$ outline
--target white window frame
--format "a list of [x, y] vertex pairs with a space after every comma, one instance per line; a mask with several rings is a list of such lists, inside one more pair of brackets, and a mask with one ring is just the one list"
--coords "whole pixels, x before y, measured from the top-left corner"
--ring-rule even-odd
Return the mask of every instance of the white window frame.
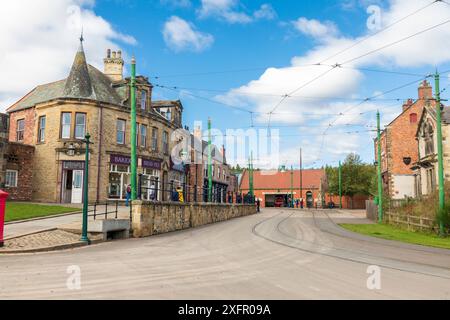
[[169, 148], [169, 133], [167, 131], [163, 131], [163, 153], [166, 155], [168, 155], [170, 151]]
[[[126, 143], [126, 120], [121, 119], [117, 119], [116, 124], [116, 143], [120, 145], [125, 145]], [[119, 133], [123, 134], [122, 135], [122, 141], [119, 141]], [[122, 131], [120, 127], [119, 129], [119, 123], [122, 124], [123, 124], [123, 129]]]
[[[140, 139], [140, 147], [145, 148], [146, 148], [147, 144], [147, 126], [142, 124], [141, 124], [139, 129]], [[145, 129], [145, 132], [143, 132], [143, 129]]]
[[[85, 113], [78, 113], [78, 111], [75, 115], [75, 139], [85, 139], [86, 134], [86, 130], [87, 116]], [[79, 116], [82, 116], [84, 121], [83, 122], [82, 124], [78, 124], [77, 121]], [[77, 134], [78, 128], [79, 128], [82, 127], [83, 129], [83, 133], [81, 136]]]
[[158, 150], [158, 128], [153, 127], [152, 130], [152, 146], [151, 144], [152, 151], [157, 152]]
[[141, 93], [141, 108], [142, 110], [146, 110], [147, 102], [147, 92], [146, 90], [142, 90]]
[[46, 116], [40, 116], [39, 119], [38, 137], [38, 142], [41, 143], [45, 142], [45, 138], [46, 120]]
[[[19, 142], [24, 141], [25, 125], [25, 119], [19, 119], [18, 121], [17, 119], [16, 137], [16, 141]], [[23, 124], [21, 129], [20, 123], [21, 124]]]
[[[13, 188], [17, 188], [18, 180], [18, 171], [16, 170], [6, 170], [5, 181], [5, 187]], [[13, 184], [9, 183], [12, 182], [8, 180], [10, 180], [10, 174], [14, 173], [14, 179]]]
[[[71, 137], [71, 129], [72, 117], [72, 113], [70, 112], [62, 112], [61, 115], [61, 139], [70, 139]], [[64, 122], [65, 118], [64, 115], [68, 115], [69, 119], [69, 122], [67, 123]], [[65, 129], [66, 131], [68, 127], [68, 135], [65, 135]]]

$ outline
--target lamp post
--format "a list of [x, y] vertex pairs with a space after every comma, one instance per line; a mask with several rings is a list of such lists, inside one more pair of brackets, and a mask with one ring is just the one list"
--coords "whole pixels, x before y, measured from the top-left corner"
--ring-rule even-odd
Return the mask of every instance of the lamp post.
[[137, 129], [136, 98], [136, 61], [133, 56], [131, 64], [131, 74], [130, 89], [131, 111], [131, 192], [131, 200], [137, 200], [137, 141]]
[[89, 198], [88, 200], [89, 177], [89, 147], [91, 143], [90, 140], [91, 137], [89, 133], [87, 133], [84, 141], [86, 145], [85, 150], [85, 166], [84, 170], [83, 193], [83, 209], [82, 228], [82, 232], [81, 241], [89, 244], [90, 242], [88, 235], [88, 204]]
[[[436, 70], [435, 79], [436, 101], [436, 111], [437, 133], [438, 161], [438, 170], [439, 192], [439, 210], [440, 214], [444, 215], [445, 201], [444, 178], [443, 152], [442, 131], [442, 125], [441, 121], [442, 115], [440, 93], [440, 75]], [[441, 235], [445, 235], [445, 228], [444, 217], [441, 217], [439, 225]]]
[[339, 182], [339, 197], [340, 209], [342, 209], [342, 165], [340, 160], [339, 162], [338, 178]]
[[213, 199], [213, 189], [212, 191], [213, 184], [212, 179], [213, 175], [212, 168], [212, 134], [211, 129], [212, 131], [212, 125], [210, 117], [208, 120], [208, 202], [211, 203]]
[[383, 222], [383, 193], [382, 178], [381, 171], [382, 173], [381, 162], [381, 125], [380, 114], [378, 110], [377, 112], [377, 168], [378, 190], [378, 222], [381, 223]]

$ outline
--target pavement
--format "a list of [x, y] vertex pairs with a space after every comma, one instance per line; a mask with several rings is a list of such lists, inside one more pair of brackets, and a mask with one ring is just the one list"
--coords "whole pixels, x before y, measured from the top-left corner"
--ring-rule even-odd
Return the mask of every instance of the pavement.
[[[142, 239], [133, 239], [103, 243], [86, 247], [56, 252], [20, 255], [0, 255], [0, 299], [350, 299], [450, 299], [450, 250], [430, 248], [368, 237], [347, 231], [337, 226], [336, 222], [371, 223], [356, 213], [334, 210], [323, 211], [317, 210], [306, 211], [275, 209], [266, 209], [260, 214], [193, 229]], [[372, 290], [368, 288], [370, 266], [377, 266], [380, 270], [380, 290]], [[80, 286], [78, 291], [67, 285], [73, 278], [74, 265], [79, 272]]]
[[[44, 217], [32, 220], [26, 220], [18, 222], [13, 222], [5, 224], [4, 237], [5, 239], [48, 230], [56, 228], [76, 228], [81, 229], [82, 216], [80, 212], [76, 213], [71, 213], [55, 216]], [[119, 218], [129, 219], [130, 215], [130, 207], [121, 206], [118, 208]], [[97, 213], [102, 213], [106, 212], [105, 205], [97, 207]], [[116, 207], [112, 206], [109, 206], [108, 212], [114, 211]], [[96, 219], [104, 219], [104, 215], [99, 215]], [[111, 212], [108, 217], [115, 217]], [[90, 217], [89, 220], [92, 221], [94, 217]], [[91, 206], [89, 210], [92, 210]]]

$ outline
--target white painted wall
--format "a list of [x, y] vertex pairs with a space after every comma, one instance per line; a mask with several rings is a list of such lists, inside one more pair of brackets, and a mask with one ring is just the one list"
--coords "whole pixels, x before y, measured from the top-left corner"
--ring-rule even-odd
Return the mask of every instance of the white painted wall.
[[393, 199], [403, 199], [406, 197], [415, 197], [415, 179], [413, 175], [393, 175], [393, 187], [394, 185]]

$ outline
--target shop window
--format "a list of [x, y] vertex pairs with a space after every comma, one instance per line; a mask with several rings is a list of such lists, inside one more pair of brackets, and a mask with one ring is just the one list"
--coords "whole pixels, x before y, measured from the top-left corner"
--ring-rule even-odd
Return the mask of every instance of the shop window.
[[8, 187], [17, 187], [17, 185], [18, 171], [14, 170], [8, 170], [6, 171], [5, 180], [5, 186]]
[[23, 119], [21, 119], [17, 121], [16, 137], [16, 141], [19, 142], [25, 141], [24, 140], [24, 136], [25, 124], [25, 120]]
[[418, 117], [416, 113], [412, 113], [411, 115], [410, 113], [410, 123], [417, 123], [418, 119]]

